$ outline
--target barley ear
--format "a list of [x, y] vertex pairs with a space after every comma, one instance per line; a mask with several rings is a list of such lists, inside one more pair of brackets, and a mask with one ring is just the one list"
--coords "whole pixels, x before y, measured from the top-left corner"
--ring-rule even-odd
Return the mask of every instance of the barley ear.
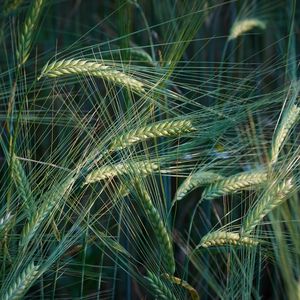
[[190, 120], [173, 120], [169, 121], [164, 121], [141, 127], [134, 129], [122, 134], [114, 139], [111, 144], [110, 149], [111, 151], [118, 150], [128, 147], [142, 141], [145, 141], [151, 138], [165, 137], [178, 136], [191, 132], [195, 130], [195, 128]]
[[16, 300], [23, 299], [24, 296], [27, 291], [32, 285], [36, 279], [36, 276], [38, 273], [39, 266], [35, 266], [32, 262], [21, 274], [13, 284], [9, 287], [7, 292], [0, 298], [2, 300]]
[[277, 160], [281, 149], [285, 141], [288, 136], [288, 134], [299, 118], [300, 114], [300, 107], [294, 104], [289, 108], [283, 116], [281, 120], [280, 124], [275, 133], [273, 137], [271, 153], [271, 163], [274, 164]]
[[151, 287], [152, 288], [151, 293], [160, 299], [169, 300], [176, 300], [176, 298], [175, 296], [167, 286], [161, 279], [160, 277], [149, 271], [148, 270], [147, 275], [145, 278], [148, 283]]
[[166, 273], [162, 275], [165, 278], [169, 280], [169, 281], [182, 287], [188, 291], [192, 300], [200, 300], [200, 297], [198, 293], [195, 288], [193, 288], [190, 284], [183, 280], [177, 277], [170, 275]]
[[234, 23], [231, 29], [230, 34], [228, 38], [228, 40], [232, 40], [237, 38], [247, 32], [255, 28], [258, 28], [264, 30], [266, 29], [266, 23], [256, 18], [249, 18], [241, 20], [234, 22]]
[[23, 24], [23, 27], [19, 36], [16, 52], [16, 55], [19, 66], [25, 64], [30, 54], [33, 39], [33, 35], [39, 19], [44, 2], [44, 0], [34, 0], [26, 16], [25, 20]]
[[241, 231], [243, 235], [249, 235], [267, 214], [268, 214], [275, 208], [280, 205], [286, 200], [294, 185], [292, 178], [282, 182], [283, 183], [278, 184], [270, 190], [267, 191], [263, 196], [257, 203], [252, 210], [248, 212], [243, 222], [242, 226]]
[[197, 248], [201, 247], [206, 248], [214, 246], [223, 246], [227, 245], [238, 246], [254, 246], [258, 245], [259, 241], [255, 239], [248, 237], [244, 237], [239, 234], [239, 233], [234, 232], [230, 232], [218, 230], [217, 231], [211, 232], [205, 235], [201, 240]]
[[152, 227], [162, 252], [163, 260], [166, 272], [170, 274], [174, 274], [175, 270], [175, 262], [173, 248], [170, 236], [167, 229], [164, 224], [158, 211], [153, 204], [150, 196], [146, 189], [142, 186], [140, 182], [136, 182], [136, 191], [147, 216], [148, 220]]
[[188, 193], [197, 188], [203, 185], [210, 184], [217, 181], [224, 179], [224, 177], [223, 176], [213, 172], [200, 170], [196, 172], [187, 177], [179, 187], [176, 192], [173, 202], [174, 203], [183, 199]]
[[207, 187], [203, 192], [202, 196], [204, 200], [205, 199], [209, 200], [228, 194], [232, 194], [244, 189], [247, 189], [253, 187], [255, 188], [266, 181], [268, 177], [268, 173], [265, 171], [252, 171], [250, 172], [244, 172], [234, 175], [222, 180], [216, 182]]

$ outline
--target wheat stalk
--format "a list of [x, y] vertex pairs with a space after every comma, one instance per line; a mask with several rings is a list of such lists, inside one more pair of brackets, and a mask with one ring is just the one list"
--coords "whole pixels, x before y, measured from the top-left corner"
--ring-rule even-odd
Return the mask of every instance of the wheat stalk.
[[220, 180], [224, 179], [224, 177], [216, 173], [208, 171], [204, 171], [200, 170], [192, 174], [187, 178], [186, 178], [177, 190], [174, 198], [173, 202], [178, 201], [185, 197], [188, 193], [202, 185], [210, 184], [211, 183]]
[[278, 128], [276, 131], [274, 138], [273, 136], [271, 155], [271, 162], [272, 164], [276, 162], [277, 161], [280, 150], [291, 129], [295, 124], [299, 118], [300, 114], [300, 107], [296, 105], [292, 105], [292, 107], [288, 109], [282, 118], [282, 119]]
[[163, 260], [165, 264], [166, 271], [170, 274], [174, 274], [175, 270], [175, 263], [172, 243], [168, 232], [162, 220], [158, 211], [153, 204], [151, 198], [149, 194], [144, 187], [141, 186], [142, 183], [136, 182], [136, 190], [137, 192], [148, 219], [152, 227], [162, 251]]
[[36, 279], [36, 276], [38, 272], [39, 266], [34, 265], [34, 263], [31, 263], [21, 274], [14, 283], [10, 286], [8, 290], [0, 299], [3, 300], [16, 300], [23, 299], [23, 297], [27, 291], [31, 286]]
[[223, 231], [219, 230], [217, 231], [211, 232], [204, 236], [201, 240], [197, 248], [202, 247], [207, 248], [213, 246], [234, 245], [250, 246], [254, 246], [258, 245], [259, 241], [255, 239], [248, 237], [241, 236], [239, 233]]
[[66, 180], [57, 187], [55, 186], [42, 196], [42, 204], [35, 212], [31, 218], [24, 227], [21, 235], [20, 246], [24, 246], [28, 244], [28, 243], [32, 238], [43, 222], [52, 212], [55, 207], [59, 204], [61, 200], [71, 188], [75, 180], [72, 174]]
[[24, 64], [27, 60], [29, 56], [31, 48], [33, 35], [42, 9], [44, 0], [35, 0], [32, 4], [28, 12], [25, 20], [23, 26], [21, 34], [20, 34], [17, 46], [16, 54], [17, 60], [19, 64], [20, 65]]
[[45, 76], [54, 78], [55, 77], [59, 77], [67, 75], [85, 75], [99, 77], [110, 82], [123, 86], [125, 86], [136, 92], [141, 93], [145, 92], [143, 83], [140, 81], [135, 79], [131, 76], [117, 70], [116, 70], [109, 66], [105, 65], [101, 62], [94, 60], [72, 59], [66, 59], [62, 60], [56, 61], [50, 64], [46, 64], [42, 69], [41, 74], [38, 78], [38, 81], [41, 77]]
[[272, 211], [275, 208], [280, 205], [285, 201], [287, 197], [294, 185], [291, 178], [285, 181], [284, 181], [268, 191], [266, 193], [258, 202], [254, 208], [247, 214], [244, 220], [243, 225], [241, 229], [242, 234], [246, 235], [250, 234], [266, 215]]
[[154, 295], [159, 299], [172, 300], [176, 300], [176, 298], [174, 295], [162, 280], [152, 272], [148, 271], [147, 274], [147, 276], [145, 277], [147, 281], [150, 285], [153, 290], [150, 292]]
[[189, 120], [174, 120], [170, 121], [165, 121], [156, 123], [131, 130], [119, 136], [112, 141], [110, 148], [112, 150], [118, 150], [132, 145], [139, 142], [152, 138], [178, 136], [195, 130], [191, 121]]
[[234, 175], [222, 180], [216, 182], [210, 185], [203, 191], [202, 198], [205, 199], [210, 200], [223, 195], [227, 194], [231, 194], [239, 191], [245, 189], [247, 189], [253, 186], [256, 186], [265, 182], [268, 177], [268, 173], [264, 171], [253, 171], [249, 172], [244, 172]]
[[192, 300], [200, 300], [199, 294], [198, 293], [195, 288], [194, 288], [187, 282], [177, 277], [170, 275], [166, 273], [162, 275], [162, 276], [169, 280], [171, 282], [181, 286], [186, 289], [189, 293]]
[[249, 18], [241, 20], [240, 20], [234, 23], [231, 29], [230, 34], [228, 39], [231, 40], [238, 38], [240, 36], [246, 32], [247, 32], [255, 28], [259, 28], [263, 30], [267, 29], [266, 28], [266, 23], [256, 18]]
[[86, 176], [85, 180], [84, 185], [100, 181], [104, 179], [111, 178], [122, 175], [133, 173], [137, 176], [145, 176], [151, 174], [159, 169], [159, 165], [153, 162], [149, 161], [131, 161], [133, 162], [120, 163], [113, 165], [103, 166], [93, 171]]

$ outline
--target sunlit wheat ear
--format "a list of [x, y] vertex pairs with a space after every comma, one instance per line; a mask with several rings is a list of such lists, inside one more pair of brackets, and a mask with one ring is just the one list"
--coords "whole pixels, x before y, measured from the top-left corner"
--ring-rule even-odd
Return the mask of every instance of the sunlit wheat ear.
[[210, 185], [203, 191], [202, 198], [209, 200], [219, 197], [226, 194], [231, 194], [237, 192], [241, 190], [246, 189], [253, 187], [255, 188], [266, 181], [268, 177], [268, 173], [264, 171], [252, 171], [250, 172], [244, 172], [234, 175], [222, 180], [216, 182]]
[[120, 163], [113, 165], [104, 166], [100, 167], [88, 174], [85, 179], [84, 185], [89, 184], [103, 180], [109, 178], [114, 178], [112, 177], [128, 174], [133, 173], [137, 176], [145, 176], [151, 174], [159, 169], [159, 164], [149, 161], [129, 161], [125, 163]]
[[281, 120], [280, 124], [275, 133], [273, 139], [272, 143], [271, 158], [271, 163], [275, 163], [277, 161], [278, 157], [278, 156], [286, 138], [287, 138], [288, 134], [299, 118], [300, 114], [300, 107], [296, 105], [292, 105], [286, 112], [283, 116]]
[[254, 230], [256, 226], [260, 224], [261, 220], [275, 208], [283, 203], [287, 199], [288, 195], [291, 191], [294, 186], [293, 179], [291, 178], [273, 187], [259, 200], [254, 208], [246, 214], [241, 230], [242, 234], [248, 235]]
[[200, 300], [199, 294], [198, 293], [195, 288], [193, 288], [190, 284], [183, 280], [179, 278], [165, 273], [165, 274], [161, 275], [165, 278], [169, 280], [169, 281], [182, 287], [188, 291], [192, 300]]
[[189, 120], [172, 120], [170, 121], [165, 121], [156, 123], [146, 126], [133, 129], [115, 138], [112, 142], [110, 148], [112, 151], [122, 149], [132, 145], [139, 142], [147, 140], [151, 138], [166, 137], [179, 136], [196, 130], [191, 121]]
[[30, 186], [30, 184], [23, 168], [20, 161], [14, 156], [12, 160], [12, 176], [17, 190], [22, 199], [23, 204], [24, 203], [27, 210], [27, 214], [31, 216], [31, 212], [35, 211], [35, 210], [36, 205], [34, 199]]
[[247, 32], [255, 28], [258, 28], [264, 30], [266, 29], [266, 22], [260, 20], [256, 18], [246, 18], [248, 19], [240, 20], [234, 23], [231, 29], [230, 34], [228, 39], [231, 40], [235, 39]]
[[195, 189], [203, 185], [209, 184], [219, 180], [221, 180], [225, 178], [223, 176], [213, 172], [199, 170], [185, 179], [181, 185], [179, 187], [176, 192], [173, 202], [178, 201], [179, 201], [183, 198], [190, 192]]
[[142, 184], [136, 181], [135, 184], [136, 191], [140, 201], [145, 211], [148, 220], [152, 227], [161, 250], [165, 269], [168, 274], [174, 274], [175, 270], [175, 262], [173, 248], [171, 239], [169, 234], [164, 224], [158, 211], [153, 204], [150, 196], [146, 189], [142, 185]]
[[35, 266], [32, 262], [19, 276], [15, 282], [9, 287], [7, 292], [3, 295], [2, 295], [0, 299], [3, 300], [16, 300], [23, 299], [24, 296], [27, 291], [32, 285], [36, 279], [36, 276], [38, 273], [39, 266]]
[[61, 201], [67, 194], [71, 188], [75, 180], [73, 176], [69, 174], [69, 176], [64, 182], [57, 186], [52, 187], [51, 189], [42, 196], [41, 206], [37, 208], [37, 209], [33, 215], [30, 219], [26, 225], [25, 223], [23, 230], [21, 234], [20, 246], [23, 247], [27, 245], [41, 225], [49, 216], [53, 211], [54, 208], [58, 206]]
[[242, 236], [238, 233], [230, 232], [218, 230], [218, 231], [211, 232], [204, 236], [201, 240], [197, 248], [201, 247], [206, 248], [214, 246], [222, 246], [226, 245], [243, 246], [255, 246], [259, 244], [258, 240], [248, 237], [244, 237]]
[[143, 83], [129, 75], [114, 69], [112, 67], [105, 65], [100, 61], [91, 60], [75, 59], [68, 59], [64, 60], [55, 61], [51, 64], [47, 64], [44, 66], [38, 79], [42, 77], [50, 77], [54, 78], [69, 75], [81, 75], [98, 77], [115, 84], [127, 87], [131, 90], [139, 93], [143, 93], [145, 92]]
[[18, 41], [16, 52], [16, 55], [19, 66], [20, 65], [24, 64], [27, 60], [29, 56], [31, 48], [33, 38], [33, 34], [36, 32], [36, 28], [38, 20], [40, 16], [44, 1], [45, 0], [34, 0], [26, 16], [21, 32], [19, 36]]
[[1, 233], [5, 231], [9, 226], [11, 222], [13, 219], [13, 215], [10, 214], [12, 213], [7, 213], [4, 217], [0, 218], [0, 236], [1, 234]]
[[148, 270], [147, 275], [145, 278], [151, 287], [152, 288], [151, 293], [157, 297], [157, 299], [172, 300], [176, 300], [176, 297], [161, 279], [161, 278], [157, 276], [153, 273], [149, 271]]

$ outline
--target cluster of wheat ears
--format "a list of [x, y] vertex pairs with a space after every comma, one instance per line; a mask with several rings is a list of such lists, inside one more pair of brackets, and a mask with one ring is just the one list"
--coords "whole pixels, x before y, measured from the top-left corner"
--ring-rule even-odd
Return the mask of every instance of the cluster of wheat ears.
[[[170, 55], [170, 60], [158, 63], [144, 49], [126, 48], [123, 52], [111, 50], [98, 56], [93, 47], [89, 54], [83, 49], [70, 55], [50, 54], [55, 57], [40, 67], [39, 59], [33, 76], [25, 73], [34, 63], [34, 45], [42, 14], [49, 7], [46, 0], [34, 0], [26, 7], [27, 13], [15, 37], [14, 67], [9, 70], [10, 84], [6, 83], [5, 92], [0, 91], [5, 114], [1, 131], [0, 144], [3, 155], [0, 216], [0, 266], [0, 299], [6, 300], [40, 297], [55, 299], [55, 291], [51, 296], [34, 294], [63, 284], [59, 281], [72, 267], [72, 259], [82, 253], [76, 268], [81, 268], [79, 284], [84, 292], [85, 277], [97, 278], [98, 289], [91, 299], [105, 297], [105, 286], [112, 276], [115, 282], [108, 286], [112, 297], [117, 297], [117, 269], [125, 270], [126, 277], [143, 287], [143, 291], [159, 299], [198, 299], [210, 289], [220, 298], [219, 284], [213, 276], [214, 254], [224, 256], [231, 252], [236, 258], [235, 269], [245, 259], [249, 259], [249, 269], [253, 264], [251, 255], [267, 253], [272, 248], [270, 238], [276, 236], [264, 221], [276, 218], [275, 209], [296, 197], [299, 185], [296, 170], [299, 158], [295, 128], [300, 117], [299, 82], [292, 79], [279, 93], [274, 105], [281, 111], [276, 123], [273, 119], [268, 129], [270, 133], [263, 144], [250, 149], [251, 139], [236, 150], [235, 141], [228, 132], [234, 132], [237, 127], [259, 122], [259, 117], [252, 119], [250, 111], [256, 116], [272, 104], [270, 97], [265, 101], [257, 99], [239, 110], [239, 105], [243, 106], [243, 96], [232, 95], [234, 109], [222, 99], [222, 77], [215, 79], [215, 96], [219, 99], [214, 105], [206, 106], [198, 102], [196, 87], [186, 94], [181, 92], [176, 80], [176, 55]], [[266, 30], [268, 24], [258, 17], [238, 18], [231, 27], [226, 44], [234, 43], [251, 30]], [[206, 208], [211, 213], [216, 209], [217, 225], [204, 232], [198, 219]], [[177, 222], [178, 210], [187, 205], [192, 212], [188, 227], [181, 232]], [[216, 143], [225, 137], [229, 158], [221, 159]], [[17, 9], [23, 1], [6, 1], [4, 13]], [[93, 270], [89, 269], [88, 258], [89, 249], [99, 256]], [[241, 159], [243, 166], [251, 166], [250, 170], [236, 168], [238, 152], [248, 151]], [[206, 282], [204, 291], [193, 278], [194, 271]], [[235, 86], [243, 91], [248, 83], [246, 79]], [[137, 1], [128, 1], [127, 5], [142, 9]], [[86, 102], [91, 106], [87, 114], [81, 112]], [[221, 209], [223, 199], [224, 207], [229, 203], [236, 208]], [[233, 214], [248, 200], [238, 216]], [[207, 1], [195, 1], [201, 3], [209, 11]], [[39, 152], [45, 142], [50, 148]], [[186, 40], [183, 31], [182, 42], [184, 51]], [[117, 61], [123, 54], [130, 59]], [[253, 154], [260, 163], [253, 163]], [[173, 193], [168, 191], [179, 183]], [[175, 45], [179, 54], [182, 48]], [[111, 270], [106, 275], [105, 267]], [[265, 152], [254, 153], [257, 149]]]

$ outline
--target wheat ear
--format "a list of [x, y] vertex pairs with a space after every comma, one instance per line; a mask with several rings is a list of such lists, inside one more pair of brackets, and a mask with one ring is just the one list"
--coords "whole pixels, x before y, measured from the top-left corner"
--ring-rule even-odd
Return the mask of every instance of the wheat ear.
[[175, 270], [175, 263], [172, 243], [168, 232], [164, 224], [158, 211], [153, 204], [151, 198], [149, 194], [143, 186], [138, 182], [136, 182], [136, 190], [138, 194], [139, 198], [147, 216], [148, 220], [151, 225], [156, 236], [156, 238], [162, 251], [162, 254], [166, 272], [170, 274], [174, 274]]
[[35, 211], [36, 206], [30, 186], [30, 184], [27, 177], [25, 172], [19, 160], [14, 156], [13, 155], [12, 164], [12, 176], [15, 183], [16, 188], [22, 198], [25, 205], [27, 209], [28, 214], [31, 215], [31, 211]]
[[292, 179], [289, 179], [277, 185], [269, 191], [260, 199], [256, 205], [252, 210], [248, 212], [243, 222], [243, 225], [241, 229], [242, 234], [246, 235], [250, 234], [266, 215], [269, 213], [275, 208], [280, 205], [285, 201], [287, 197], [294, 185]]
[[23, 26], [21, 33], [19, 37], [16, 53], [18, 63], [20, 65], [24, 64], [27, 60], [29, 56], [31, 48], [33, 36], [43, 6], [44, 0], [35, 0], [32, 4], [28, 12], [25, 20]]
[[137, 128], [129, 131], [115, 138], [112, 142], [110, 148], [112, 150], [117, 150], [125, 148], [139, 142], [147, 140], [151, 138], [165, 137], [178, 136], [194, 131], [195, 129], [191, 121], [189, 120], [173, 120], [171, 121], [165, 121], [156, 123], [146, 126]]
[[263, 171], [252, 171], [250, 172], [244, 172], [234, 175], [222, 180], [216, 182], [210, 185], [204, 190], [202, 195], [203, 199], [210, 200], [223, 195], [227, 194], [231, 194], [239, 191], [245, 189], [247, 189], [253, 186], [256, 186], [263, 183], [267, 180], [268, 176], [267, 172]]
[[258, 240], [248, 237], [241, 236], [239, 233], [216, 230], [218, 231], [211, 232], [204, 236], [201, 240], [197, 248], [202, 247], [207, 248], [213, 246], [234, 245], [250, 246], [254, 246], [258, 245]]
[[7, 0], [4, 2], [3, 9], [4, 15], [6, 16], [16, 11], [21, 5], [23, 1], [24, 0]]
[[56, 61], [50, 64], [46, 64], [43, 68], [41, 74], [38, 79], [44, 76], [51, 77], [60, 77], [66, 75], [83, 75], [99, 77], [110, 82], [123, 86], [125, 86], [136, 92], [142, 93], [145, 92], [142, 82], [133, 78], [133, 77], [117, 70], [116, 70], [109, 66], [103, 64], [102, 62], [93, 60], [73, 59], [62, 60]]
[[84, 185], [100, 181], [104, 179], [111, 178], [122, 175], [133, 173], [137, 176], [145, 176], [151, 174], [159, 169], [159, 165], [153, 162], [149, 161], [134, 161], [132, 162], [120, 163], [113, 165], [103, 166], [91, 172], [86, 176], [85, 180]]
[[21, 274], [13, 284], [9, 287], [7, 292], [0, 299], [3, 300], [16, 300], [23, 299], [23, 297], [27, 291], [29, 289], [36, 279], [36, 276], [38, 272], [39, 266], [35, 266], [32, 262]]
[[173, 202], [178, 201], [185, 197], [188, 193], [202, 185], [210, 184], [216, 181], [218, 181], [224, 179], [224, 177], [223, 176], [213, 172], [207, 171], [207, 172], [200, 170], [199, 170], [185, 179], [178, 189], [177, 189]]
[[279, 153], [286, 138], [287, 138], [288, 134], [299, 118], [300, 114], [300, 107], [296, 105], [292, 105], [292, 107], [288, 109], [282, 118], [282, 119], [278, 128], [276, 131], [274, 138], [273, 136], [271, 155], [271, 162], [272, 164], [276, 162], [278, 158]]
[[10, 214], [12, 213], [7, 213], [6, 216], [2, 217], [0, 220], [0, 234], [7, 229], [10, 224], [11, 220], [12, 222], [13, 215]]
[[149, 271], [147, 272], [147, 276], [145, 277], [147, 281], [151, 287], [152, 288], [151, 293], [160, 299], [169, 300], [176, 300], [176, 298], [175, 296], [162, 280], [161, 280], [159, 276], [157, 276], [153, 273]]
[[180, 286], [181, 286], [186, 289], [189, 293], [192, 300], [200, 300], [199, 294], [198, 293], [195, 288], [193, 288], [190, 284], [183, 280], [177, 277], [170, 275], [166, 273], [162, 275], [162, 276], [169, 280], [171, 282]]
[[42, 204], [36, 211], [28, 222], [24, 227], [21, 235], [20, 246], [24, 246], [28, 244], [45, 219], [52, 213], [54, 208], [57, 207], [61, 200], [71, 188], [75, 180], [73, 176], [69, 176], [66, 180], [57, 187], [55, 186], [42, 196]]
[[247, 32], [255, 28], [259, 28], [263, 30], [267, 29], [266, 28], [266, 23], [256, 18], [246, 18], [248, 19], [240, 20], [234, 23], [231, 29], [230, 34], [228, 39], [231, 40], [238, 38], [238, 37]]

